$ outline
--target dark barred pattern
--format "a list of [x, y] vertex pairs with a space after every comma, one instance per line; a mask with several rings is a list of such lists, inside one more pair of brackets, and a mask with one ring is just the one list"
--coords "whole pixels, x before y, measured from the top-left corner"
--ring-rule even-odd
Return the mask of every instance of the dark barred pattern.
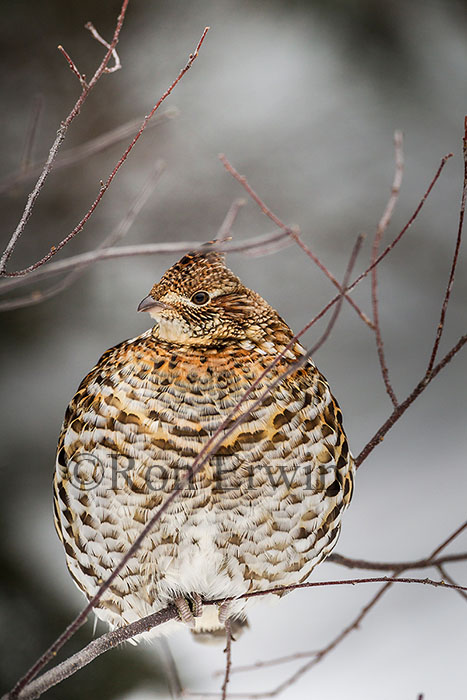
[[[244, 287], [214, 252], [206, 256], [187, 255], [165, 275], [152, 296], [169, 299], [174, 314], [173, 291], [186, 298], [198, 289], [221, 290], [230, 296], [233, 284], [240, 309], [260, 307], [253, 324], [239, 318], [236, 328], [248, 327], [238, 342], [228, 334], [223, 311], [230, 302], [214, 294], [209, 319], [218, 314], [224, 331], [217, 326], [211, 344], [200, 345], [194, 332], [192, 342], [176, 343], [160, 337], [163, 324], [106, 352], [81, 384], [66, 413], [58, 448], [54, 486], [56, 527], [65, 549], [67, 565], [76, 583], [89, 599], [111, 572], [153, 514], [178, 485], [198, 453], [255, 380], [291, 337], [291, 330], [259, 296]], [[282, 382], [233, 432], [173, 502], [102, 599], [96, 614], [116, 627], [156, 611], [179, 597], [190, 599], [197, 594], [207, 601], [301, 581], [330, 553], [338, 538], [342, 513], [352, 499], [353, 466], [342, 424], [342, 415], [325, 379], [311, 362]], [[304, 353], [298, 343], [255, 390], [240, 410], [250, 408], [269, 383]], [[197, 619], [197, 629], [219, 629], [220, 621], [209, 622], [207, 614]], [[241, 618], [247, 601], [237, 601], [230, 606], [229, 615]]]

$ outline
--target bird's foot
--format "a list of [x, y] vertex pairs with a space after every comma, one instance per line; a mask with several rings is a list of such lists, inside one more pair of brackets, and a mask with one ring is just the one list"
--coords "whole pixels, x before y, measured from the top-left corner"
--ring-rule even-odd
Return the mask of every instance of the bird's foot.
[[181, 621], [188, 625], [191, 629], [195, 627], [195, 618], [200, 616], [202, 614], [203, 606], [202, 597], [198, 594], [193, 594], [190, 602], [187, 598], [179, 597], [174, 600], [174, 603], [177, 608]]
[[193, 603], [192, 604], [193, 608], [193, 612], [192, 613], [195, 618], [201, 616], [203, 611], [203, 601], [199, 593], [193, 593], [192, 596]]

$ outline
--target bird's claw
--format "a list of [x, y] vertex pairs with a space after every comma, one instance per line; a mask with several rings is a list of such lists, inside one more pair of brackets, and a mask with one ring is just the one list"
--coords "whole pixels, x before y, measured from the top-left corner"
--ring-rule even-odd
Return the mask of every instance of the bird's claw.
[[181, 620], [183, 622], [191, 628], [194, 628], [196, 623], [194, 619], [202, 614], [203, 604], [201, 596], [198, 594], [193, 594], [191, 607], [190, 602], [187, 598], [181, 597], [176, 598], [174, 602]]

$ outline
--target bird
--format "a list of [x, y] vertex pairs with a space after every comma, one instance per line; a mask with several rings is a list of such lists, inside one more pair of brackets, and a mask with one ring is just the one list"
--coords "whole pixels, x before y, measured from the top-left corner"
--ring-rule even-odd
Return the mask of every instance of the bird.
[[[200, 642], [225, 636], [226, 620], [235, 636], [248, 626], [247, 612], [253, 601], [244, 594], [297, 584], [306, 580], [314, 568], [328, 556], [338, 540], [342, 516], [353, 495], [354, 464], [343, 425], [341, 410], [328, 383], [280, 315], [258, 293], [246, 287], [226, 265], [225, 256], [211, 243], [186, 254], [168, 269], [138, 306], [138, 311], [149, 313], [154, 322], [148, 330], [107, 350], [83, 380], [67, 408], [58, 443], [54, 480], [54, 519], [71, 577], [89, 601], [97, 592], [157, 510], [175, 490], [179, 492], [94, 608], [95, 615], [114, 630], [174, 604], [178, 612], [178, 619], [161, 627], [186, 625]], [[224, 422], [221, 443], [186, 484], [183, 479], [208, 440]], [[224, 438], [230, 424], [242, 412], [243, 420]], [[291, 372], [268, 391], [268, 387], [286, 371]], [[249, 389], [241, 408], [236, 406]]]

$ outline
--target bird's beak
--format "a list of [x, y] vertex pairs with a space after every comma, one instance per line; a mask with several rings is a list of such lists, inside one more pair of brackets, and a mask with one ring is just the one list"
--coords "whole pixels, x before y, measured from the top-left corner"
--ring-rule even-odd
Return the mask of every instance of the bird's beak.
[[137, 308], [137, 312], [161, 311], [169, 308], [167, 304], [163, 303], [164, 302], [156, 301], [150, 294], [141, 301]]

